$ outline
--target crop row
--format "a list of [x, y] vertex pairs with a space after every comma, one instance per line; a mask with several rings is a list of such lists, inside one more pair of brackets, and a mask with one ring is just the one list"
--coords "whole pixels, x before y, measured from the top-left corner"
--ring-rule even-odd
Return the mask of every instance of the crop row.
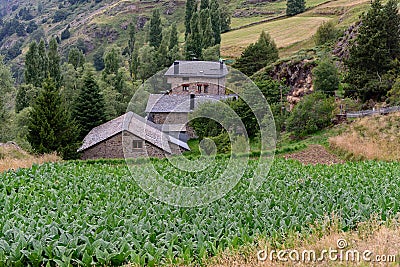
[[[5, 173], [0, 176], [0, 266], [66, 266], [119, 265], [129, 262], [145, 265], [182, 262], [187, 263], [199, 262], [229, 247], [234, 247], [253, 242], [260, 236], [280, 238], [291, 231], [307, 231], [310, 225], [333, 213], [341, 217], [344, 230], [354, 227], [359, 222], [368, 220], [373, 214], [379, 214], [383, 220], [394, 216], [399, 212], [400, 192], [400, 164], [376, 162], [348, 163], [344, 165], [310, 167], [277, 158], [264, 184], [255, 192], [247, 191], [251, 175], [256, 162], [252, 162], [239, 184], [225, 197], [206, 206], [195, 208], [177, 208], [155, 201], [140, 189], [126, 167], [103, 164], [89, 164], [73, 162], [61, 164], [51, 164]], [[185, 183], [196, 182], [196, 175], [177, 172], [167, 161], [154, 161], [165, 175], [171, 177], [185, 177]], [[203, 183], [206, 176], [216, 175], [226, 164], [226, 159], [218, 159], [217, 165], [198, 175]], [[134, 175], [142, 175], [147, 165], [142, 163], [133, 170]]]

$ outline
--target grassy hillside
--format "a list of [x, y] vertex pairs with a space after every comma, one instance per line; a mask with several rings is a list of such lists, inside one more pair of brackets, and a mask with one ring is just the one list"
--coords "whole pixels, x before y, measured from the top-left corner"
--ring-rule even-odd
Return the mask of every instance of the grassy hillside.
[[[358, 20], [360, 14], [367, 10], [370, 0], [358, 0], [356, 1], [350, 0], [316, 1], [308, 1], [309, 10], [295, 17], [283, 18], [272, 21], [259, 24], [250, 27], [246, 27], [231, 31], [222, 35], [222, 54], [224, 57], [233, 58], [240, 56], [241, 52], [251, 43], [255, 42], [258, 38], [262, 30], [269, 32], [277, 44], [280, 51], [280, 56], [286, 56], [301, 49], [311, 48], [315, 45], [312, 38], [318, 27], [325, 21], [332, 20], [336, 23], [338, 28], [346, 28], [351, 24]], [[242, 26], [234, 20], [235, 25]], [[282, 2], [278, 2], [274, 5], [282, 4]]]
[[[31, 23], [36, 25], [33, 31], [24, 35], [19, 35], [15, 33], [0, 40], [0, 49], [3, 54], [14, 48], [24, 52], [30, 41], [53, 36], [60, 36], [67, 26], [70, 26], [71, 37], [61, 42], [61, 48], [66, 49], [81, 39], [85, 45], [89, 54], [100, 46], [106, 47], [115, 42], [120, 46], [125, 45], [127, 25], [132, 21], [133, 15], [139, 18], [139, 28], [143, 28], [151, 13], [154, 8], [160, 8], [163, 18], [163, 25], [167, 26], [174, 22], [178, 22], [178, 29], [183, 33], [184, 8], [185, 0], [177, 0], [144, 1], [136, 0], [98, 0], [94, 1], [79, 0], [72, 0], [61, 2], [53, 0], [49, 1], [23, 0], [14, 1], [0, 0], [0, 16], [4, 23], [17, 19], [26, 28]], [[310, 39], [316, 28], [323, 20], [336, 19], [342, 27], [352, 22], [347, 17], [356, 18], [360, 11], [365, 10], [361, 6], [368, 3], [368, 0], [359, 0], [355, 1], [345, 0], [306, 0], [308, 10], [302, 17], [300, 24], [291, 18], [278, 22], [265, 23], [248, 28], [226, 33], [223, 38], [223, 56], [237, 57], [245, 46], [256, 39], [261, 29], [269, 30], [282, 50], [294, 44]], [[260, 1], [256, 4], [252, 1], [237, 0], [226, 2], [227, 6], [232, 14], [232, 28], [234, 29], [271, 19], [279, 17], [285, 14], [286, 0], [268, 1]], [[358, 8], [358, 12], [352, 12]], [[297, 33], [294, 37], [291, 33]]]
[[355, 120], [344, 132], [337, 136], [329, 138], [329, 142], [333, 148], [343, 151], [348, 157], [352, 157], [366, 159], [393, 160], [400, 161], [400, 152], [399, 148], [400, 144], [400, 135], [399, 131], [400, 127], [400, 113], [396, 113], [385, 116], [381, 116], [367, 117]]

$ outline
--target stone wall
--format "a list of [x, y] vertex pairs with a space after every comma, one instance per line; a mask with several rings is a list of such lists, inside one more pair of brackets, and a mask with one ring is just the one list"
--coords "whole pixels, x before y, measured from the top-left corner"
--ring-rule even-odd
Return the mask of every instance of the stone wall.
[[[179, 95], [200, 94], [221, 95], [225, 95], [225, 78], [189, 78], [188, 80], [184, 81], [182, 77], [169, 77], [167, 81], [171, 86], [171, 90], [172, 88], [171, 94]], [[208, 90], [206, 94], [204, 91], [204, 86], [201, 87], [201, 92], [198, 91], [198, 84], [205, 85], [203, 84], [208, 84]], [[189, 90], [183, 90], [182, 84], [189, 84]]]
[[120, 158], [124, 158], [122, 147], [122, 134], [118, 134], [102, 142], [83, 151], [81, 159], [85, 160], [90, 159], [98, 159], [102, 158], [105, 159]]
[[156, 124], [186, 124], [188, 121], [188, 113], [151, 113], [153, 116], [153, 122]]
[[[94, 146], [89, 148], [82, 153], [82, 160], [95, 159], [124, 159], [124, 150], [127, 157], [130, 158], [148, 157], [163, 158], [172, 155], [166, 152], [150, 143], [146, 141], [141, 149], [134, 149], [132, 145], [133, 140], [143, 140], [138, 137], [132, 134], [125, 132], [123, 139], [121, 134], [116, 135]], [[173, 155], [180, 155], [184, 149], [173, 143], [169, 143], [171, 151]]]

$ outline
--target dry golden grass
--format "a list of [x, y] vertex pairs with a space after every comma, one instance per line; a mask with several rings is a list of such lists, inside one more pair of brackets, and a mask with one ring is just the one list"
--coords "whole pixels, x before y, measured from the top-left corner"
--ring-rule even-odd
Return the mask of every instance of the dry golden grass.
[[40, 156], [34, 156], [20, 149], [13, 146], [2, 146], [0, 149], [0, 153], [1, 157], [0, 162], [0, 173], [9, 170], [15, 170], [19, 168], [29, 168], [35, 164], [42, 164], [48, 162], [56, 162], [61, 161], [61, 158], [55, 154], [48, 154]]
[[222, 36], [221, 55], [232, 58], [240, 56], [241, 52], [250, 44], [256, 41], [259, 37], [262, 31], [263, 30], [269, 33], [276, 43], [279, 48], [284, 48], [294, 44], [311, 38], [315, 34], [317, 29], [322, 23], [331, 20], [327, 17], [293, 17], [285, 19], [264, 23], [251, 27], [225, 33]]
[[[386, 263], [379, 265], [375, 262], [374, 266], [398, 266], [400, 261], [400, 221], [395, 220], [388, 224], [384, 225], [375, 220], [369, 222], [359, 224], [357, 231], [343, 232], [339, 229], [337, 224], [330, 225], [326, 230], [325, 228], [326, 233], [321, 236], [320, 230], [307, 237], [301, 237], [294, 235], [290, 237], [289, 246], [283, 247], [276, 250], [296, 250], [301, 254], [302, 251], [311, 250], [316, 251], [317, 259], [323, 250], [337, 249], [338, 240], [343, 239], [347, 242], [347, 246], [343, 250], [342, 255], [345, 255], [347, 250], [356, 250], [361, 253], [361, 260], [358, 262], [353, 261], [345, 262], [345, 256], [343, 256], [343, 260], [329, 261], [327, 255], [324, 261], [308, 262], [295, 262], [291, 261], [283, 262], [279, 262], [274, 254], [275, 261], [266, 260], [262, 261], [258, 260], [257, 255], [257, 251], [262, 250], [271, 251], [272, 247], [271, 243], [264, 240], [259, 241], [258, 246], [241, 248], [235, 251], [228, 250], [222, 254], [212, 259], [208, 266], [212, 267], [233, 266], [249, 267], [256, 266], [270, 266], [275, 267], [290, 266], [372, 266], [371, 264], [362, 260], [362, 253], [367, 250], [373, 252], [371, 259], [378, 255], [385, 256], [394, 255], [397, 262]], [[341, 257], [339, 251], [336, 257]]]
[[242, 51], [250, 44], [256, 42], [262, 30], [269, 32], [271, 36], [275, 41], [280, 51], [280, 56], [289, 56], [300, 49], [306, 49], [314, 46], [313, 37], [319, 27], [323, 22], [331, 20], [339, 22], [338, 27], [345, 28], [358, 19], [360, 14], [367, 9], [370, 0], [334, 0], [311, 9], [297, 16], [281, 19], [275, 21], [267, 22], [250, 27], [232, 31], [222, 34], [221, 55], [228, 58], [234, 58], [239, 57]]
[[400, 113], [395, 113], [385, 116], [377, 116], [358, 119], [351, 124], [348, 130], [338, 136], [329, 138], [329, 141], [332, 148], [337, 149], [355, 157], [369, 159], [374, 159], [392, 161], [400, 161]]

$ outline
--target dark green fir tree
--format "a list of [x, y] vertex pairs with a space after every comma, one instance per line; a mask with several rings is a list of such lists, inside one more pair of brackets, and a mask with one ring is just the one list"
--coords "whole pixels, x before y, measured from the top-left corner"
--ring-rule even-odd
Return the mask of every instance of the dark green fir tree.
[[82, 88], [76, 100], [74, 107], [74, 116], [76, 120], [80, 127], [80, 139], [82, 140], [88, 134], [90, 130], [106, 121], [105, 109], [105, 105], [103, 97], [100, 92], [99, 87], [93, 75], [93, 71], [89, 67], [85, 67], [83, 77], [83, 81]]
[[76, 151], [79, 146], [79, 129], [77, 125], [70, 115], [63, 102], [60, 93], [53, 80], [47, 78], [43, 83], [43, 87], [40, 92], [34, 103], [30, 114], [28, 126], [28, 134], [27, 138], [33, 149], [36, 153], [40, 154], [56, 152], [65, 159], [70, 159], [75, 158], [78, 156]]

